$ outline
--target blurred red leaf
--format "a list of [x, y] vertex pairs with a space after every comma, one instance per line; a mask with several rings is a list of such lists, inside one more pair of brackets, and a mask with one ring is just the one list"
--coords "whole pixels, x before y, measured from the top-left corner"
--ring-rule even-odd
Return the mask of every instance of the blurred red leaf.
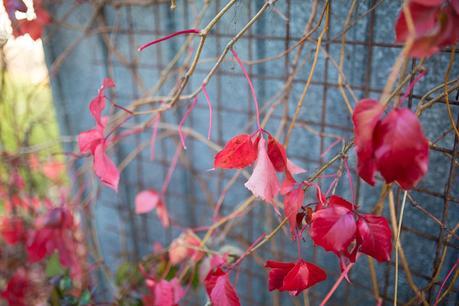
[[26, 271], [22, 269], [18, 269], [14, 274], [9, 280], [4, 290], [0, 294], [0, 296], [6, 300], [10, 306], [27, 306], [28, 304], [26, 300], [28, 291], [31, 285], [27, 275]]
[[[410, 0], [408, 6], [414, 26], [414, 42], [409, 52], [409, 56], [420, 58], [430, 56], [438, 51], [442, 48], [449, 45], [454, 45], [459, 39], [458, 27], [459, 25], [458, 1], [420, 0]], [[409, 30], [406, 18], [405, 13], [402, 9], [395, 25], [396, 41], [400, 43], [406, 42], [411, 34]]]
[[182, 288], [178, 279], [174, 278], [169, 281], [165, 280], [161, 280], [155, 284], [154, 289], [154, 306], [173, 306], [178, 305], [179, 301], [184, 297], [185, 293], [184, 289]]
[[145, 190], [137, 194], [135, 199], [136, 213], [139, 214], [147, 213], [155, 209], [158, 216], [161, 222], [164, 227], [168, 227], [170, 224], [167, 208], [160, 194], [151, 188], [150, 190]]
[[7, 244], [14, 245], [20, 242], [23, 242], [26, 238], [26, 231], [24, 227], [24, 221], [20, 217], [14, 216], [4, 216], [0, 221], [0, 234], [3, 239]]
[[233, 286], [230, 281], [228, 273], [223, 272], [219, 267], [216, 270], [209, 273], [205, 280], [205, 284], [206, 290], [211, 302], [215, 306], [241, 306], [240, 301], [238, 296]]

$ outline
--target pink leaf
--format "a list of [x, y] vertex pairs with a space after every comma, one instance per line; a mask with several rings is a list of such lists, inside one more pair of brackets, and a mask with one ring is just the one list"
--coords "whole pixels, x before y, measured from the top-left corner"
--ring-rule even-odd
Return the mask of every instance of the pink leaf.
[[275, 196], [279, 193], [280, 189], [280, 185], [278, 179], [276, 175], [276, 170], [271, 161], [267, 153], [264, 139], [260, 138], [258, 146], [258, 155], [253, 172], [251, 176], [245, 185], [255, 196], [259, 197], [267, 202], [272, 203]]
[[103, 143], [97, 146], [94, 153], [94, 162], [93, 162], [95, 174], [98, 176], [102, 183], [116, 191], [118, 190], [118, 185], [120, 176], [119, 172], [114, 163], [110, 160], [105, 151], [105, 144]]
[[81, 132], [78, 136], [78, 141], [80, 152], [80, 153], [84, 154], [89, 153], [94, 154], [96, 147], [100, 144], [103, 139], [103, 134], [100, 133], [99, 129], [93, 129], [83, 132]]
[[355, 238], [356, 230], [356, 223], [352, 211], [340, 205], [333, 205], [333, 206], [319, 210], [313, 213], [312, 218], [312, 222], [310, 232], [311, 237], [315, 244], [323, 247], [326, 251], [330, 251], [335, 253], [346, 252], [349, 245]]
[[241, 306], [240, 301], [238, 296], [235, 290], [230, 281], [228, 274], [224, 272], [218, 267], [216, 270], [208, 274], [205, 280], [205, 284], [206, 290], [211, 302], [215, 306]]
[[173, 306], [178, 305], [179, 301], [183, 298], [185, 294], [185, 290], [181, 286], [179, 281], [177, 278], [173, 278], [173, 279], [169, 281], [165, 280], [161, 280], [154, 285], [154, 306]]
[[277, 290], [282, 291], [289, 291], [291, 294], [296, 296], [304, 290], [326, 279], [326, 273], [322, 269], [315, 265], [300, 259], [295, 263], [290, 263], [271, 261], [267, 261], [265, 265], [269, 270], [269, 291]]
[[104, 125], [102, 121], [102, 112], [104, 109], [106, 104], [105, 99], [104, 93], [105, 89], [115, 87], [115, 83], [109, 78], [105, 78], [102, 85], [101, 86], [98, 91], [98, 95], [90, 102], [89, 108], [95, 120], [96, 120], [97, 126], [104, 126]]
[[407, 190], [412, 188], [420, 181], [427, 171], [428, 167], [429, 144], [422, 131], [420, 123], [415, 114], [408, 109], [395, 109], [390, 112], [386, 118], [382, 120], [375, 129], [374, 138], [375, 155], [376, 165], [387, 183], [398, 182], [403, 189]]
[[147, 213], [155, 209], [158, 216], [160, 220], [164, 227], [168, 227], [170, 225], [168, 212], [165, 204], [160, 194], [151, 188], [150, 190], [145, 190], [138, 193], [135, 199], [136, 213], [139, 214]]
[[392, 246], [391, 235], [391, 231], [387, 221], [384, 217], [372, 215], [362, 215], [357, 222], [357, 240], [360, 245], [360, 249], [359, 251], [373, 257], [380, 262], [389, 261], [391, 256]]
[[374, 175], [376, 168], [373, 157], [373, 134], [376, 126], [382, 115], [383, 110], [383, 106], [376, 101], [368, 99], [360, 100], [353, 111], [353, 119], [355, 139], [354, 140], [356, 147], [358, 162], [358, 170], [359, 176], [371, 185], [375, 185]]
[[157, 207], [159, 202], [160, 202], [160, 196], [156, 191], [152, 190], [146, 190], [137, 194], [136, 198], [135, 199], [136, 213], [138, 214], [147, 213], [151, 211]]
[[297, 165], [291, 161], [291, 160], [287, 158], [287, 162], [286, 166], [288, 171], [293, 175], [304, 173], [306, 172], [306, 170]]
[[232, 169], [236, 168], [241, 169], [246, 167], [252, 164], [257, 158], [257, 150], [256, 146], [252, 141], [250, 135], [246, 134], [241, 134], [232, 138], [225, 146], [221, 151], [216, 154], [214, 162], [214, 168]]
[[65, 164], [59, 161], [50, 161], [44, 164], [43, 167], [43, 174], [48, 178], [53, 181], [58, 181], [61, 177], [65, 170]]

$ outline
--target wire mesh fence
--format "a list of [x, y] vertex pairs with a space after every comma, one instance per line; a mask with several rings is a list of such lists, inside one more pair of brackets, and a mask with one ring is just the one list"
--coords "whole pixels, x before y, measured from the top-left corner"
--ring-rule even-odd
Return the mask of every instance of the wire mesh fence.
[[[117, 87], [108, 94], [111, 101], [125, 107], [136, 105], [136, 111], [145, 113], [126, 120], [121, 129], [127, 131], [141, 126], [142, 132], [123, 139], [112, 151], [117, 164], [123, 170], [118, 195], [105, 188], [100, 188], [91, 175], [79, 175], [87, 165], [82, 159], [76, 160], [71, 169], [75, 190], [82, 191], [82, 211], [85, 233], [93, 247], [92, 260], [97, 263], [102, 258], [107, 268], [98, 269], [97, 294], [101, 302], [114, 299], [110, 276], [125, 261], [136, 262], [151, 253], [155, 242], [167, 245], [185, 229], [211, 225], [217, 211], [223, 216], [229, 215], [251, 195], [243, 186], [248, 175], [243, 171], [210, 171], [216, 151], [235, 135], [244, 132], [249, 133], [255, 124], [255, 113], [246, 79], [226, 46], [232, 46], [243, 60], [254, 83], [265, 128], [282, 140], [286, 138], [298, 101], [304, 99], [298, 119], [292, 130], [287, 153], [292, 160], [307, 170], [304, 178], [308, 177], [342, 150], [345, 143], [352, 141], [353, 133], [351, 115], [346, 103], [353, 107], [358, 100], [367, 97], [378, 98], [382, 93], [392, 66], [403, 46], [395, 43], [393, 27], [401, 6], [400, 1], [314, 1], [292, 0], [266, 1], [236, 1], [209, 33], [195, 70], [174, 107], [161, 114], [155, 152], [155, 160], [151, 160], [150, 140], [155, 113], [148, 111], [167, 103], [192, 63], [200, 39], [193, 36], [179, 36], [141, 52], [136, 50], [140, 44], [182, 29], [201, 28], [222, 10], [228, 1], [178, 1], [175, 10], [170, 9], [170, 1], [131, 0], [107, 1], [54, 1], [48, 5], [54, 19], [43, 40], [61, 135], [74, 136], [92, 126], [87, 106], [104, 76], [114, 79]], [[409, 60], [403, 68], [394, 99], [404, 94], [406, 84], [415, 79], [415, 72], [426, 70], [426, 76], [416, 83], [408, 98], [408, 106], [414, 110], [422, 110], [421, 122], [430, 144], [430, 170], [419, 185], [407, 194], [401, 237], [398, 296], [400, 304], [419, 304], [421, 294], [427, 303], [434, 303], [442, 282], [458, 257], [457, 230], [459, 194], [457, 169], [458, 161], [458, 138], [448, 118], [453, 118], [459, 125], [459, 65], [452, 65], [449, 100], [443, 93], [444, 78], [455, 49], [448, 48], [426, 60]], [[282, 293], [268, 292], [266, 271], [263, 266], [266, 259], [295, 260], [298, 250], [287, 229], [243, 261], [235, 274], [234, 282], [243, 305], [279, 305], [318, 304], [341, 272], [334, 255], [314, 247], [309, 238], [302, 242], [301, 255], [327, 269], [328, 279], [298, 298]], [[380, 297], [383, 305], [393, 304], [395, 262], [379, 263], [362, 256], [349, 274], [352, 282], [341, 286], [329, 303], [336, 305], [358, 305], [377, 304]], [[245, 250], [263, 233], [270, 233], [283, 219], [262, 201], [255, 201], [244, 216], [230, 221], [218, 231], [211, 241], [213, 249]], [[383, 189], [382, 179], [374, 188], [359, 180], [355, 169], [355, 154], [351, 149], [349, 159], [355, 186], [350, 186], [343, 176], [334, 191], [350, 200], [354, 194], [362, 211], [369, 212], [380, 209], [393, 228], [401, 209], [403, 191], [394, 186], [393, 199], [380, 206], [376, 205]], [[172, 226], [164, 230], [156, 216], [135, 214], [134, 199], [137, 193], [148, 188], [160, 189], [176, 153], [179, 159], [166, 195]], [[204, 79], [214, 109], [213, 124], [210, 141], [206, 137], [209, 116], [205, 96], [199, 92], [197, 105], [185, 124], [187, 150], [181, 151], [177, 128], [192, 100], [190, 96], [200, 87]], [[325, 189], [333, 182], [332, 174], [343, 173], [343, 163], [335, 163], [325, 170], [317, 182]], [[459, 300], [456, 269], [442, 304], [455, 305]], [[203, 290], [187, 294], [185, 305], [202, 305], [206, 299]], [[66, 151], [75, 150], [75, 143], [64, 143]], [[227, 54], [216, 70], [212, 70], [222, 54]], [[313, 202], [314, 194], [309, 193], [305, 202]]]

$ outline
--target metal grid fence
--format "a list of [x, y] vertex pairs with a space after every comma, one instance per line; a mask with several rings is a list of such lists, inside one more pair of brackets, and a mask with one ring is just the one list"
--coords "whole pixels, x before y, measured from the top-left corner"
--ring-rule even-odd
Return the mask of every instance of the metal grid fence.
[[[341, 87], [351, 88], [357, 99], [368, 97], [378, 98], [401, 46], [394, 44], [393, 25], [401, 5], [400, 1], [330, 1], [330, 19], [325, 19], [302, 45], [291, 50], [304, 36], [304, 29], [310, 17], [312, 21], [306, 32], [318, 25], [325, 1], [280, 0], [267, 9], [234, 46], [247, 66], [256, 88], [264, 116], [274, 109], [266, 128], [283, 139], [310, 71], [319, 33], [326, 24], [328, 28], [321, 45], [316, 69], [298, 121], [293, 131], [288, 152], [292, 159], [312, 173], [341, 149], [339, 145], [325, 152], [337, 137], [352, 139], [351, 121], [340, 91]], [[56, 21], [44, 41], [48, 64], [53, 74], [51, 81], [62, 134], [75, 135], [91, 126], [87, 108], [88, 102], [104, 76], [112, 77], [117, 85], [110, 98], [125, 107], [138, 98], [148, 97], [154, 87], [154, 96], [168, 96], [190, 63], [184, 59], [195, 51], [198, 39], [194, 39], [162, 85], [155, 88], [168, 64], [186, 41], [185, 37], [178, 37], [140, 53], [135, 50], [142, 43], [178, 30], [195, 27], [194, 22], [203, 14], [198, 26], [204, 25], [225, 5], [226, 1], [178, 1], [176, 11], [169, 10], [170, 1], [89, 1], [79, 5], [64, 1], [50, 4]], [[149, 187], [160, 188], [178, 143], [177, 133], [168, 129], [167, 124], [178, 125], [190, 100], [180, 100], [176, 108], [164, 113], [157, 146], [157, 159], [150, 162], [148, 146], [150, 131], [127, 138], [113, 151], [119, 164], [129, 156], [134, 157], [123, 172], [118, 196], [104, 189], [98, 190], [97, 203], [92, 203], [86, 219], [86, 230], [95, 229], [102, 256], [110, 268], [126, 260], [136, 261], [151, 251], [154, 242], [168, 243], [184, 228], [210, 224], [214, 208], [219, 196], [230, 183], [222, 208], [222, 215], [230, 213], [250, 193], [242, 186], [246, 178], [231, 171], [205, 171], [211, 167], [214, 151], [202, 141], [189, 136], [167, 194], [167, 204], [175, 226], [165, 231], [154, 216], [135, 216], [133, 200], [137, 192]], [[453, 233], [459, 216], [458, 159], [458, 140], [449, 122], [444, 98], [440, 98], [421, 118], [426, 135], [432, 143], [429, 174], [409, 195], [400, 239], [409, 265], [410, 274], [400, 265], [399, 299], [401, 303], [417, 304], [412, 284], [424, 291], [427, 301], [433, 302], [441, 282], [458, 257], [457, 235]], [[248, 86], [239, 68], [229, 54], [207, 86], [215, 111], [211, 142], [222, 146], [231, 136], [253, 128], [254, 114]], [[292, 260], [297, 255], [296, 245], [285, 231], [243, 262], [236, 276], [237, 290], [244, 305], [275, 305], [302, 304], [303, 300], [267, 291], [267, 273], [262, 267], [265, 259]], [[362, 257], [350, 274], [353, 283], [341, 286], [330, 303], [337, 305], [364, 305], [376, 303], [375, 294], [380, 296], [386, 305], [393, 303], [394, 262], [376, 265], [376, 278], [371, 277], [371, 263]], [[199, 64], [184, 92], [188, 93], [198, 87], [228, 42], [266, 3], [262, 0], [236, 2], [209, 34]], [[268, 205], [257, 202], [246, 216], [233, 222], [224, 229], [226, 239], [214, 247], [228, 244], [245, 250], [262, 232], [270, 232], [281, 220]], [[316, 305], [340, 273], [336, 259], [306, 241], [302, 249], [302, 256], [325, 268], [329, 276], [327, 280], [308, 291], [311, 305]], [[429, 73], [417, 84], [409, 98], [409, 106], [415, 108], [428, 90], [442, 83], [450, 55], [448, 49], [422, 63]], [[378, 198], [381, 185], [373, 188], [357, 180], [358, 176], [353, 172], [358, 202], [364, 211], [371, 211]], [[198, 105], [185, 125], [204, 135], [207, 128], [207, 109], [203, 95], [198, 95]], [[459, 125], [458, 90], [448, 96], [454, 117]], [[203, 291], [189, 295], [185, 304], [203, 305]], [[352, 198], [344, 177], [335, 191], [347, 198]], [[458, 303], [458, 287], [454, 287], [443, 303], [453, 305]], [[344, 55], [343, 67], [344, 85], [340, 84], [338, 68], [342, 51]], [[100, 295], [109, 298], [109, 288], [102, 280], [98, 286]], [[125, 126], [144, 123], [150, 115], [136, 117]], [[292, 72], [298, 70], [289, 89], [281, 91]], [[395, 189], [395, 209], [399, 211], [402, 193]], [[79, 182], [86, 188], [94, 190], [93, 181], [89, 178]], [[420, 61], [411, 60], [405, 70], [406, 76]], [[457, 79], [459, 68], [456, 64], [449, 79]], [[337, 172], [339, 164], [330, 167], [326, 173]], [[387, 202], [382, 213], [390, 220]], [[350, 153], [351, 169], [355, 168], [354, 154]], [[322, 177], [319, 181], [324, 187], [331, 182]], [[151, 103], [142, 109], [148, 109], [158, 104]]]

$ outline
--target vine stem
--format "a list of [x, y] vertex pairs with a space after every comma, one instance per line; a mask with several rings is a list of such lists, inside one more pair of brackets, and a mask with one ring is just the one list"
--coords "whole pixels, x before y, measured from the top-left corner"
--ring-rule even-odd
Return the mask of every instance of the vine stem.
[[396, 80], [402, 66], [405, 61], [409, 51], [410, 51], [415, 39], [415, 30], [411, 13], [408, 7], [407, 2], [409, 1], [405, 1], [403, 8], [403, 12], [406, 18], [408, 29], [410, 33], [401, 52], [397, 58], [392, 68], [380, 99], [385, 106], [390, 100], [389, 98], [392, 87]]
[[398, 285], [398, 274], [399, 254], [399, 245], [401, 229], [404, 212], [406, 201], [407, 195], [407, 191], [405, 191], [403, 195], [403, 198], [401, 206], [401, 210], [398, 224], [396, 240], [396, 244], [395, 263], [395, 278], [394, 283], [395, 281], [394, 288], [394, 301], [393, 305], [395, 306], [397, 305]]
[[350, 263], [342, 272], [339, 278], [337, 279], [335, 283], [326, 296], [322, 301], [320, 304], [320, 306], [324, 306], [329, 300], [333, 294], [339, 286], [343, 280], [346, 276], [350, 269], [354, 264], [355, 263]]
[[213, 110], [209, 95], [207, 91], [206, 86], [204, 83], [202, 86], [202, 91], [205, 97], [206, 101], [208, 105], [209, 113], [209, 123], [207, 139], [210, 140], [211, 136], [212, 124]]
[[321, 45], [324, 34], [328, 31], [328, 24], [329, 12], [330, 12], [329, 8], [329, 4], [327, 1], [326, 6], [326, 21], [324, 27], [319, 36], [316, 46], [313, 62], [309, 73], [308, 78], [304, 87], [300, 98], [297, 104], [294, 115], [291, 121], [285, 138], [284, 145], [286, 148], [288, 145], [289, 139], [292, 131], [295, 124], [300, 111], [309, 88], [314, 74], [318, 59], [318, 55], [321, 48]]
[[459, 259], [458, 259], [450, 270], [445, 277], [442, 283], [436, 296], [435, 303], [434, 301], [434, 306], [438, 305], [440, 297], [440, 295], [447, 281], [453, 272], [454, 271], [455, 271], [459, 263]]

